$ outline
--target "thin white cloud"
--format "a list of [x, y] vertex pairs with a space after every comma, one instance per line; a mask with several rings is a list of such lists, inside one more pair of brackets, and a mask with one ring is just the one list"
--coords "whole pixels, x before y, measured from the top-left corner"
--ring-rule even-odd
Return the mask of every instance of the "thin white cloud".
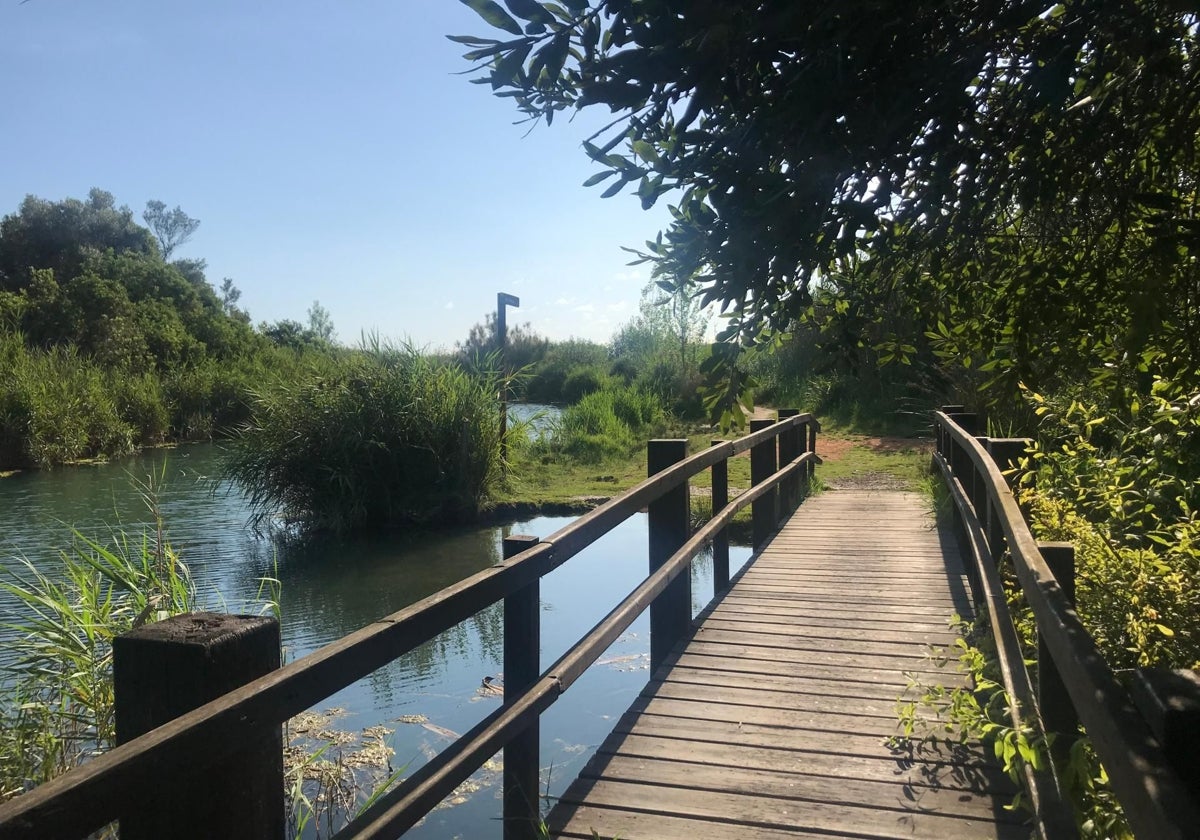
[[581, 313], [589, 314], [594, 312], [595, 308], [593, 304], [589, 303], [588, 304], [584, 304], [574, 307], [573, 311]]
[[450, 301], [445, 304], [444, 308], [447, 310], [451, 310], [455, 308], [455, 305], [453, 301]]

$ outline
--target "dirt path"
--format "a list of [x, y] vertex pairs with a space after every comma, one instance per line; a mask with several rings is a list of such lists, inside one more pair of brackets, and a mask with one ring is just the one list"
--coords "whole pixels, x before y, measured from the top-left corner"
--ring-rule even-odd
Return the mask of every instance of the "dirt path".
[[[929, 441], [893, 436], [876, 436], [842, 433], [837, 435], [819, 434], [817, 438], [817, 453], [823, 460], [825, 469], [818, 469], [818, 475], [825, 474], [830, 477], [823, 479], [827, 488], [835, 490], [913, 490], [912, 478], [897, 474], [894, 464], [896, 456], [929, 456], [932, 446]], [[757, 405], [750, 417], [754, 419], [774, 419], [774, 410]]]

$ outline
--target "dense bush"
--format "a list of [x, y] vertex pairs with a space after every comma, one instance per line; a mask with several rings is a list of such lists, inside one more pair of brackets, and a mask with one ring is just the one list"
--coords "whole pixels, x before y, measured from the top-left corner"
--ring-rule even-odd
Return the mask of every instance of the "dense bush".
[[581, 340], [570, 340], [552, 344], [541, 359], [530, 371], [524, 385], [525, 398], [531, 402], [558, 404], [571, 402], [564, 393], [564, 386], [571, 374], [580, 369], [605, 370], [609, 363], [607, 347], [592, 342]]
[[1200, 502], [1200, 394], [1187, 394], [1163, 378], [1151, 387], [1153, 399], [1138, 406], [1128, 421], [1085, 400], [1029, 395], [1042, 421], [1042, 439], [1033, 452], [1029, 485], [1022, 492], [1039, 539], [1071, 541], [1076, 547], [1078, 612], [1110, 664], [1116, 668], [1150, 667], [1200, 668], [1200, 590], [1194, 584], [1200, 577], [1200, 522], [1195, 515]]
[[562, 401], [567, 404], [575, 404], [588, 395], [600, 390], [606, 382], [608, 377], [602, 370], [594, 367], [580, 367], [572, 370], [568, 375], [563, 383], [561, 390]]
[[342, 532], [357, 528], [384, 528], [416, 521], [463, 519], [475, 515], [500, 479], [497, 382], [469, 374], [456, 365], [439, 364], [410, 347], [399, 349], [379, 348], [324, 360], [301, 375], [256, 392], [252, 416], [234, 440], [226, 470], [246, 490], [261, 524], [277, 514], [304, 527]]
[[27, 350], [17, 335], [0, 335], [0, 355], [5, 363], [0, 372], [0, 469], [35, 465], [44, 466], [106, 454], [132, 451], [135, 431], [121, 416], [115, 379], [101, 368], [83, 358], [72, 348], [56, 348], [47, 352]]
[[587, 395], [577, 403], [564, 410], [558, 429], [546, 440], [536, 442], [535, 447], [547, 454], [560, 453], [582, 462], [595, 463], [611, 457], [622, 457], [643, 444], [647, 438], [661, 433], [667, 419], [660, 398], [652, 393], [635, 388], [611, 386]]

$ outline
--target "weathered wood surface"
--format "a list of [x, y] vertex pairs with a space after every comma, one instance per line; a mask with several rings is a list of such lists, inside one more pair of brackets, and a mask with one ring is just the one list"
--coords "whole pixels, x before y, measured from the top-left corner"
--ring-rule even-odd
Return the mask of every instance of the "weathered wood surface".
[[914, 676], [928, 684], [961, 680], [951, 669], [939, 670], [926, 655], [930, 646], [952, 643], [946, 620], [955, 612], [968, 616], [971, 608], [962, 561], [951, 536], [936, 529], [922, 497], [909, 493], [833, 491], [807, 501], [734, 582], [727, 596], [699, 617], [693, 638], [667, 661], [549, 815], [551, 836], [624, 840], [721, 837], [1017, 838], [1029, 836], [1021, 816], [1005, 809], [1013, 787], [980, 747], [890, 746], [897, 729], [896, 702]]

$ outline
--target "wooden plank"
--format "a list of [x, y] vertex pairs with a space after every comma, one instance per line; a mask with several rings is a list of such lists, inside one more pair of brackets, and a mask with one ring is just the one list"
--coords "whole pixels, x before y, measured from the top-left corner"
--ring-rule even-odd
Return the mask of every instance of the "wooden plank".
[[790, 749], [836, 757], [853, 757], [890, 762], [892, 767], [916, 768], [961, 766], [999, 780], [1003, 776], [995, 767], [991, 753], [980, 746], [940, 742], [890, 740], [874, 726], [876, 722], [843, 715], [800, 713], [781, 715], [771, 710], [757, 710], [711, 703], [643, 697], [644, 710], [639, 717], [618, 722], [613, 734], [635, 734], [649, 737], [670, 738], [698, 744], [724, 744], [771, 749]]
[[660, 785], [721, 793], [744, 794], [848, 805], [862, 805], [889, 810], [929, 812], [988, 821], [1021, 823], [1025, 817], [998, 807], [994, 797], [963, 789], [951, 790], [899, 781], [882, 781], [843, 776], [828, 776], [811, 772], [813, 768], [802, 761], [781, 769], [763, 769], [736, 762], [746, 756], [729, 756], [728, 760], [717, 765], [674, 756], [655, 758], [633, 755], [623, 750], [618, 753], [604, 753], [595, 755], [581, 771], [581, 778]]
[[[683, 760], [711, 765], [816, 775], [833, 778], [856, 779], [920, 788], [929, 787], [968, 793], [1010, 795], [1014, 789], [1010, 779], [996, 767], [984, 764], [915, 763], [904, 754], [888, 755], [858, 755], [847, 752], [824, 752], [814, 749], [750, 745], [733, 742], [710, 742], [688, 739]], [[597, 754], [670, 760], [679, 760], [681, 749], [678, 738], [628, 732], [614, 743], [602, 745]], [[867, 745], [867, 752], [879, 744]]]
[[848, 612], [832, 613], [817, 609], [799, 611], [791, 609], [766, 606], [744, 606], [726, 604], [711, 613], [713, 617], [734, 621], [749, 620], [764, 623], [798, 626], [808, 626], [842, 628], [854, 628], [866, 630], [909, 629], [934, 633], [951, 633], [948, 622], [924, 615], [880, 615]]
[[773, 674], [728, 670], [718, 668], [687, 666], [681, 664], [671, 669], [663, 681], [678, 683], [803, 694], [821, 694], [868, 699], [888, 700], [894, 706], [896, 699], [904, 694], [907, 686], [903, 684], [899, 685], [847, 680], [838, 675], [816, 676], [807, 671], [797, 674]]
[[[828, 713], [866, 717], [878, 717], [892, 724], [897, 720], [895, 699], [874, 699], [843, 696], [732, 687], [681, 682], [669, 680], [648, 687], [646, 691], [653, 692], [654, 696], [681, 699], [691, 698], [729, 705], [756, 707], [769, 710]], [[894, 725], [887, 727], [894, 732]]]
[[748, 633], [767, 633], [782, 637], [798, 636], [811, 637], [831, 637], [841, 639], [855, 639], [864, 641], [893, 642], [910, 646], [914, 644], [931, 645], [951, 645], [958, 636], [943, 628], [931, 630], [909, 624], [864, 629], [831, 622], [790, 621], [766, 620], [757, 621], [752, 617], [727, 613], [716, 613], [704, 622], [701, 629], [726, 629]]
[[841, 834], [848, 836], [925, 840], [1007, 838], [1026, 840], [1029, 829], [1010, 824], [997, 824], [990, 820], [964, 818], [925, 812], [917, 820], [912, 813], [878, 808], [719, 792], [681, 787], [579, 778], [560, 799], [560, 807], [579, 802], [638, 811], [704, 819], [721, 823]]
[[[908, 669], [864, 667], [862, 663], [838, 657], [834, 665], [817, 662], [803, 662], [799, 670], [794, 663], [784, 662], [774, 658], [732, 657], [709, 654], [693, 644], [676, 660], [682, 666], [710, 672], [726, 672], [736, 674], [779, 676], [800, 676], [804, 678], [887, 686], [897, 693], [909, 685]], [[927, 683], [936, 682], [941, 685], [966, 685], [967, 675], [950, 668], [938, 669], [931, 664], [928, 675], [942, 680], [924, 679]]]
[[[719, 642], [710, 637], [705, 639], [695, 638], [686, 649], [689, 653], [739, 657], [748, 660], [767, 660], [787, 665], [795, 664], [833, 667], [856, 671], [869, 671], [899, 675], [910, 672], [919, 673], [956, 675], [953, 662], [941, 668], [927, 656], [919, 652], [909, 654], [871, 655], [862, 653], [850, 655], [840, 652], [750, 645], [744, 639], [734, 643]], [[856, 675], [852, 678], [861, 679], [861, 675]]]
[[847, 655], [888, 656], [911, 661], [921, 661], [927, 657], [919, 645], [906, 645], [895, 643], [876, 643], [825, 637], [799, 636], [788, 638], [780, 638], [772, 634], [745, 634], [730, 630], [713, 628], [698, 633], [695, 639], [711, 642], [722, 642], [736, 644], [752, 644], [765, 648], [776, 648], [782, 650], [826, 652], [834, 652]]
[[[717, 608], [742, 609], [761, 609], [772, 612], [778, 610], [797, 615], [863, 616], [861, 603], [840, 603], [824, 601], [816, 598], [790, 597], [781, 597], [770, 595], [756, 595], [745, 593], [730, 593]], [[912, 605], [882, 605], [873, 603], [869, 615], [882, 620], [892, 616], [907, 616], [942, 621], [944, 626], [948, 626], [949, 614], [944, 615]]]
[[[554, 810], [546, 823], [551, 836], [587, 840], [680, 840], [696, 840], [722, 834], [722, 830], [735, 834], [739, 840], [829, 840], [830, 835], [786, 829], [756, 826], [720, 824], [708, 819], [698, 819], [573, 803], [568, 811]], [[596, 826], [603, 826], [603, 833], [597, 831]]]

